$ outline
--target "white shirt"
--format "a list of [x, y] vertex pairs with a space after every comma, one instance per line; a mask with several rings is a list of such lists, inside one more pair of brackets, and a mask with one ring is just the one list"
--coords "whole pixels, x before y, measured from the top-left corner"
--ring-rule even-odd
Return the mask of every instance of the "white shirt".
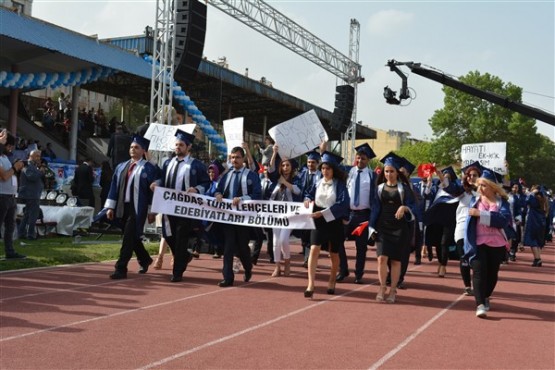
[[[370, 187], [371, 177], [368, 168], [361, 169], [355, 166], [356, 167], [351, 168], [347, 181], [347, 185], [350, 198], [350, 208], [353, 210], [362, 210], [370, 208]], [[354, 206], [355, 190], [356, 178], [360, 169], [360, 173], [359, 203], [358, 206]]]

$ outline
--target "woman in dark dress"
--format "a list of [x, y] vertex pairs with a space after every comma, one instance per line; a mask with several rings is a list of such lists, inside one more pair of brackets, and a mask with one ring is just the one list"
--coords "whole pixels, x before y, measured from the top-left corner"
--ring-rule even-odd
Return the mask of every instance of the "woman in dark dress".
[[[376, 242], [380, 288], [375, 300], [381, 302], [385, 300], [389, 303], [394, 303], [396, 299], [396, 292], [401, 270], [401, 261], [403, 257], [404, 250], [410, 242], [410, 227], [409, 222], [414, 222], [414, 197], [412, 191], [406, 184], [407, 182], [403, 174], [398, 171], [403, 164], [395, 154], [391, 153], [382, 160], [384, 167], [378, 178], [376, 191], [371, 200], [371, 213], [369, 225], [369, 234]], [[384, 298], [387, 289], [388, 261], [391, 265], [391, 288], [387, 299]]]

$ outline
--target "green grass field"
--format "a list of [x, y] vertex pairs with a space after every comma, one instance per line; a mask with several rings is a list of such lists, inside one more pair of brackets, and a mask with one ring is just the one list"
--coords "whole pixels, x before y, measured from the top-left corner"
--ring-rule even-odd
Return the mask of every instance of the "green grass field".
[[[33, 241], [21, 240], [14, 240], [14, 248], [18, 253], [26, 255], [27, 259], [15, 260], [7, 260], [2, 258], [0, 261], [0, 271], [4, 271], [22, 269], [70, 264], [116, 260], [118, 257], [121, 244], [121, 237], [118, 235], [104, 235], [97, 240], [95, 235], [89, 236], [81, 236], [79, 240], [73, 237], [43, 237]], [[151, 255], [158, 254], [159, 241], [152, 242], [145, 243], [145, 246]], [[0, 243], [3, 252], [3, 242]]]

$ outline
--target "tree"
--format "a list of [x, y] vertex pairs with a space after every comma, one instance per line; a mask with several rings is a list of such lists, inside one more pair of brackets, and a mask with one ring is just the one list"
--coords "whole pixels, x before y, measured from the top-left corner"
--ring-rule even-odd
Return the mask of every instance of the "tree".
[[[439, 165], [447, 165], [460, 162], [460, 149], [463, 144], [486, 142], [507, 142], [507, 160], [509, 164], [511, 178], [523, 177], [530, 183], [542, 183], [551, 186], [555, 185], [555, 171], [545, 169], [555, 167], [555, 144], [545, 137], [537, 132], [535, 119], [520, 114], [455, 89], [444, 86], [444, 108], [436, 111], [429, 122], [436, 139], [432, 141], [431, 156]], [[487, 91], [493, 92], [506, 97], [514, 101], [522, 102], [522, 89], [511, 83], [505, 83], [498, 77], [473, 71], [458, 79], [465, 83]]]

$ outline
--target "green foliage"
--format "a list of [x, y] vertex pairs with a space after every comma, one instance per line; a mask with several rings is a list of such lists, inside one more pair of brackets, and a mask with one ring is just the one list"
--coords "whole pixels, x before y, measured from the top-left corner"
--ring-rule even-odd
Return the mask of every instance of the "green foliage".
[[[455, 89], [448, 87], [444, 87], [444, 108], [436, 111], [430, 120], [430, 125], [436, 138], [432, 143], [430, 155], [438, 165], [449, 165], [460, 161], [460, 149], [463, 144], [486, 142], [507, 142], [507, 158], [510, 169], [511, 178], [525, 178], [528, 183], [540, 183], [553, 187], [555, 183], [555, 171], [546, 170], [555, 168], [555, 145], [547, 138], [537, 133], [535, 119], [521, 115], [510, 110]], [[518, 102], [522, 102], [522, 89], [510, 83], [505, 83], [498, 77], [473, 71], [464, 76], [459, 78], [460, 81], [482, 90], [492, 92]]]
[[[68, 237], [46, 237], [40, 238], [36, 241], [22, 242], [14, 241], [14, 248], [20, 253], [27, 255], [27, 258], [22, 260], [0, 260], [0, 271], [16, 270], [18, 269], [42, 267], [91, 262], [99, 262], [117, 260], [121, 246], [121, 240], [120, 236], [108, 235], [104, 235], [97, 241], [94, 236], [82, 237], [80, 242], [76, 243], [74, 238]], [[153, 243], [145, 243], [145, 247], [151, 255], [158, 253], [158, 248], [159, 242]]]
[[434, 162], [433, 158], [435, 158], [432, 154], [433, 145], [429, 142], [419, 142], [412, 144], [409, 142], [407, 142], [395, 153], [405, 158], [416, 166], [422, 163], [429, 163]]
[[[149, 115], [150, 111], [149, 106], [134, 102], [130, 101], [129, 104], [129, 108], [127, 114], [124, 118], [125, 123], [129, 130], [133, 132], [136, 128], [144, 123], [145, 116]], [[106, 112], [106, 116], [108, 120], [115, 116], [119, 122], [121, 116], [122, 100], [118, 99], [111, 104], [107, 113]]]

